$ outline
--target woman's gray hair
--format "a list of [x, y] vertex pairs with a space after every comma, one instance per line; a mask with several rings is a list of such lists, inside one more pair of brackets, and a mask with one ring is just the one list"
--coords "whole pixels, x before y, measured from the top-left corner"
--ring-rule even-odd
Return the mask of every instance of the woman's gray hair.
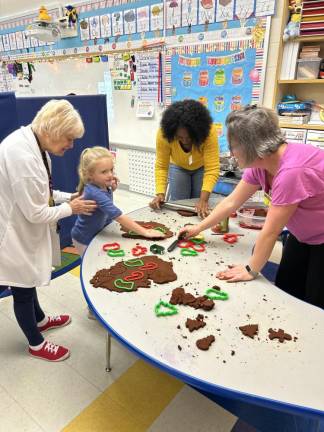
[[229, 148], [239, 148], [245, 155], [245, 163], [249, 164], [258, 158], [263, 158], [268, 155], [274, 153], [285, 140], [280, 129], [277, 115], [273, 110], [255, 105], [248, 105], [241, 109], [231, 112], [226, 119], [227, 133]]

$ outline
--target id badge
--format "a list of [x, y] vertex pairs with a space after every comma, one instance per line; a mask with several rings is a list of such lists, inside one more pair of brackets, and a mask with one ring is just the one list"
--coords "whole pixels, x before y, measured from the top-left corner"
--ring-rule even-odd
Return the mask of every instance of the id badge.
[[192, 165], [193, 162], [192, 153], [189, 157], [188, 161], [189, 165]]

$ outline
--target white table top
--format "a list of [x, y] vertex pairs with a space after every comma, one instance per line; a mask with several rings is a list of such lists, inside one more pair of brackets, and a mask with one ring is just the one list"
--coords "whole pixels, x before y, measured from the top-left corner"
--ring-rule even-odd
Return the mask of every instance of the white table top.
[[[300, 301], [278, 289], [261, 276], [252, 282], [228, 284], [215, 278], [216, 272], [233, 263], [246, 263], [251, 252], [257, 232], [239, 228], [234, 218], [230, 220], [230, 231], [244, 234], [234, 246], [225, 243], [220, 236], [212, 236], [209, 231], [204, 232], [207, 243], [206, 251], [195, 257], [181, 257], [179, 247], [169, 254], [158, 256], [165, 260], [173, 258], [173, 268], [178, 277], [176, 281], [164, 285], [152, 284], [150, 289], [141, 288], [134, 292], [118, 293], [99, 288], [95, 289], [89, 282], [98, 270], [109, 267], [120, 261], [133, 258], [131, 249], [137, 242], [148, 247], [155, 241], [122, 239], [119, 225], [114, 223], [97, 235], [87, 249], [82, 262], [81, 279], [85, 296], [101, 322], [116, 338], [145, 359], [189, 384], [208, 392], [239, 399], [269, 407], [296, 413], [312, 415], [324, 415], [324, 314], [322, 310]], [[173, 289], [183, 284], [186, 292], [203, 294], [215, 284], [231, 296], [228, 301], [216, 301], [213, 311], [206, 312], [181, 305], [178, 314], [170, 317], [155, 317], [154, 307], [160, 300], [169, 301]], [[197, 218], [184, 218], [169, 210], [154, 212], [147, 207], [131, 213], [131, 217], [136, 220], [162, 222], [175, 232], [186, 223], [195, 223]], [[111, 258], [101, 249], [104, 243], [118, 241], [127, 254], [124, 258]], [[281, 343], [277, 340], [269, 341], [268, 328], [283, 329], [298, 340]], [[203, 313], [207, 324], [204, 328], [190, 333], [185, 326], [186, 318], [196, 318], [198, 313]], [[238, 327], [247, 324], [259, 324], [259, 335], [253, 339], [243, 336]], [[210, 335], [214, 335], [216, 340], [207, 351], [200, 351], [196, 346], [196, 340]], [[167, 248], [175, 237], [158, 242]]]

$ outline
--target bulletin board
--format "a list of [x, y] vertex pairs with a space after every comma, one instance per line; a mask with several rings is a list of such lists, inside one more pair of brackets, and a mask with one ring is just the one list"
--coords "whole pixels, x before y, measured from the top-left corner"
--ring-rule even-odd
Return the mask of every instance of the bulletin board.
[[184, 99], [195, 99], [204, 104], [209, 110], [217, 129], [220, 149], [221, 153], [226, 153], [228, 149], [225, 122], [227, 116], [231, 111], [240, 109], [244, 105], [262, 102], [262, 92], [266, 59], [266, 53], [265, 44], [267, 27], [265, 19], [262, 24], [264, 31], [259, 33], [259, 38], [253, 37], [239, 40], [223, 41], [196, 45], [176, 47], [168, 50], [166, 57], [166, 84], [167, 104]]

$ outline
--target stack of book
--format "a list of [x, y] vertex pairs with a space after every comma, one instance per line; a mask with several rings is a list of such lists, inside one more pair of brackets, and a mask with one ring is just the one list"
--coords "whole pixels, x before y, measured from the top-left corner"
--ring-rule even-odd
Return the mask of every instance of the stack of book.
[[317, 36], [324, 35], [324, 0], [303, 0], [303, 7], [301, 20], [300, 27], [300, 36]]
[[297, 101], [287, 101], [278, 103], [277, 107], [279, 116], [279, 121], [282, 126], [291, 124], [300, 125], [309, 123], [312, 107], [312, 102], [310, 101], [301, 102]]
[[300, 59], [319, 59], [320, 46], [318, 45], [304, 45], [301, 50], [299, 56]]
[[284, 45], [284, 49], [282, 59], [280, 78], [282, 80], [294, 80], [296, 76], [296, 71], [297, 61], [299, 49], [299, 45], [300, 45], [298, 41], [287, 41]]

